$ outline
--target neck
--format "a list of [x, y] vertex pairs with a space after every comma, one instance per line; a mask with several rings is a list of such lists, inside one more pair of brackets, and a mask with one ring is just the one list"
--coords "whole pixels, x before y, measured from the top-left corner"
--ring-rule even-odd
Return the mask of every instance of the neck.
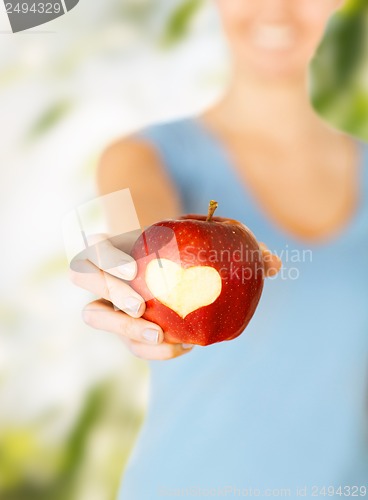
[[307, 74], [299, 77], [284, 79], [262, 79], [243, 71], [235, 70], [226, 94], [216, 108], [219, 113], [216, 113], [227, 130], [233, 133], [239, 133], [250, 130], [255, 133], [273, 137], [281, 141], [289, 141], [308, 136], [314, 136], [327, 128], [323, 122], [314, 111], [310, 103], [307, 85]]

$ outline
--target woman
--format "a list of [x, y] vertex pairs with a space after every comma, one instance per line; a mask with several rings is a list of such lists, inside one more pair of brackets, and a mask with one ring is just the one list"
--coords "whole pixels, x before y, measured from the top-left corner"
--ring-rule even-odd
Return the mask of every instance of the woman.
[[[91, 327], [119, 333], [133, 354], [151, 361], [151, 404], [123, 482], [120, 499], [141, 500], [180, 496], [205, 496], [210, 488], [213, 496], [319, 496], [330, 487], [329, 496], [353, 495], [353, 487], [363, 486], [368, 480], [367, 398], [368, 268], [361, 265], [367, 255], [368, 183], [367, 147], [328, 126], [315, 113], [309, 103], [306, 81], [309, 63], [323, 35], [327, 21], [342, 2], [335, 0], [219, 0], [215, 1], [231, 48], [234, 70], [226, 95], [201, 117], [155, 126], [115, 143], [104, 153], [98, 173], [98, 185], [102, 194], [130, 187], [142, 226], [181, 213], [203, 213], [210, 198], [220, 202], [218, 214], [244, 221], [283, 261], [283, 268], [276, 279], [267, 282], [260, 305], [245, 333], [235, 340], [203, 348], [165, 343], [161, 328], [140, 318], [144, 311], [144, 302], [127, 284], [115, 277], [110, 294], [102, 273], [93, 275], [73, 274], [75, 283], [113, 302], [122, 311], [115, 311], [106, 300], [97, 300], [84, 309], [84, 319]], [[135, 262], [131, 261], [114, 274], [128, 280], [135, 276]], [[266, 250], [269, 275], [279, 268], [278, 259]], [[164, 364], [155, 360], [179, 358]]]

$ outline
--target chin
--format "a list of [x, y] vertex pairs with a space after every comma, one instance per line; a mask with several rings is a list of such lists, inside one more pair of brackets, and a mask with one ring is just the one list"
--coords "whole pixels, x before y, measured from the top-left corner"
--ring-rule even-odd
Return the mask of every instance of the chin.
[[299, 80], [306, 77], [309, 61], [305, 61], [305, 64], [301, 64], [300, 58], [293, 52], [286, 50], [262, 51], [259, 50], [251, 54], [253, 55], [242, 58], [242, 66], [259, 79], [284, 80]]

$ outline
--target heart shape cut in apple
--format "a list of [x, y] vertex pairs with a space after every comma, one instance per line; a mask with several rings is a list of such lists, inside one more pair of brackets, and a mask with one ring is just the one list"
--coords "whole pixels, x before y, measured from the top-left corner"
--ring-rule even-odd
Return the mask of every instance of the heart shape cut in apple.
[[154, 297], [163, 304], [171, 309], [184, 319], [190, 313], [202, 307], [212, 304], [219, 297], [222, 287], [222, 281], [218, 271], [215, 268], [207, 266], [200, 266], [190, 267], [185, 269], [169, 259], [152, 259], [147, 266], [145, 274], [145, 280], [148, 288]]

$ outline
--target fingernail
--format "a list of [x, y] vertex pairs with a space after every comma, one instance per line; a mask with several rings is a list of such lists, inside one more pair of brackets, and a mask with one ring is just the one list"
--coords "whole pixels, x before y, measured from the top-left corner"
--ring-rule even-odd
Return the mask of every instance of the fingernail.
[[185, 349], [191, 349], [193, 346], [193, 344], [182, 344], [182, 348]]
[[158, 343], [159, 336], [159, 332], [157, 330], [151, 329], [147, 329], [143, 331], [142, 336], [145, 340], [156, 344]]
[[123, 299], [122, 304], [122, 309], [128, 314], [134, 314], [134, 315], [138, 314], [138, 312], [142, 304], [142, 301], [134, 297], [127, 297]]
[[125, 279], [130, 280], [134, 278], [136, 274], [136, 265], [135, 261], [130, 261], [128, 262], [122, 263], [121, 265], [117, 266], [117, 268], [120, 273], [123, 277]]

